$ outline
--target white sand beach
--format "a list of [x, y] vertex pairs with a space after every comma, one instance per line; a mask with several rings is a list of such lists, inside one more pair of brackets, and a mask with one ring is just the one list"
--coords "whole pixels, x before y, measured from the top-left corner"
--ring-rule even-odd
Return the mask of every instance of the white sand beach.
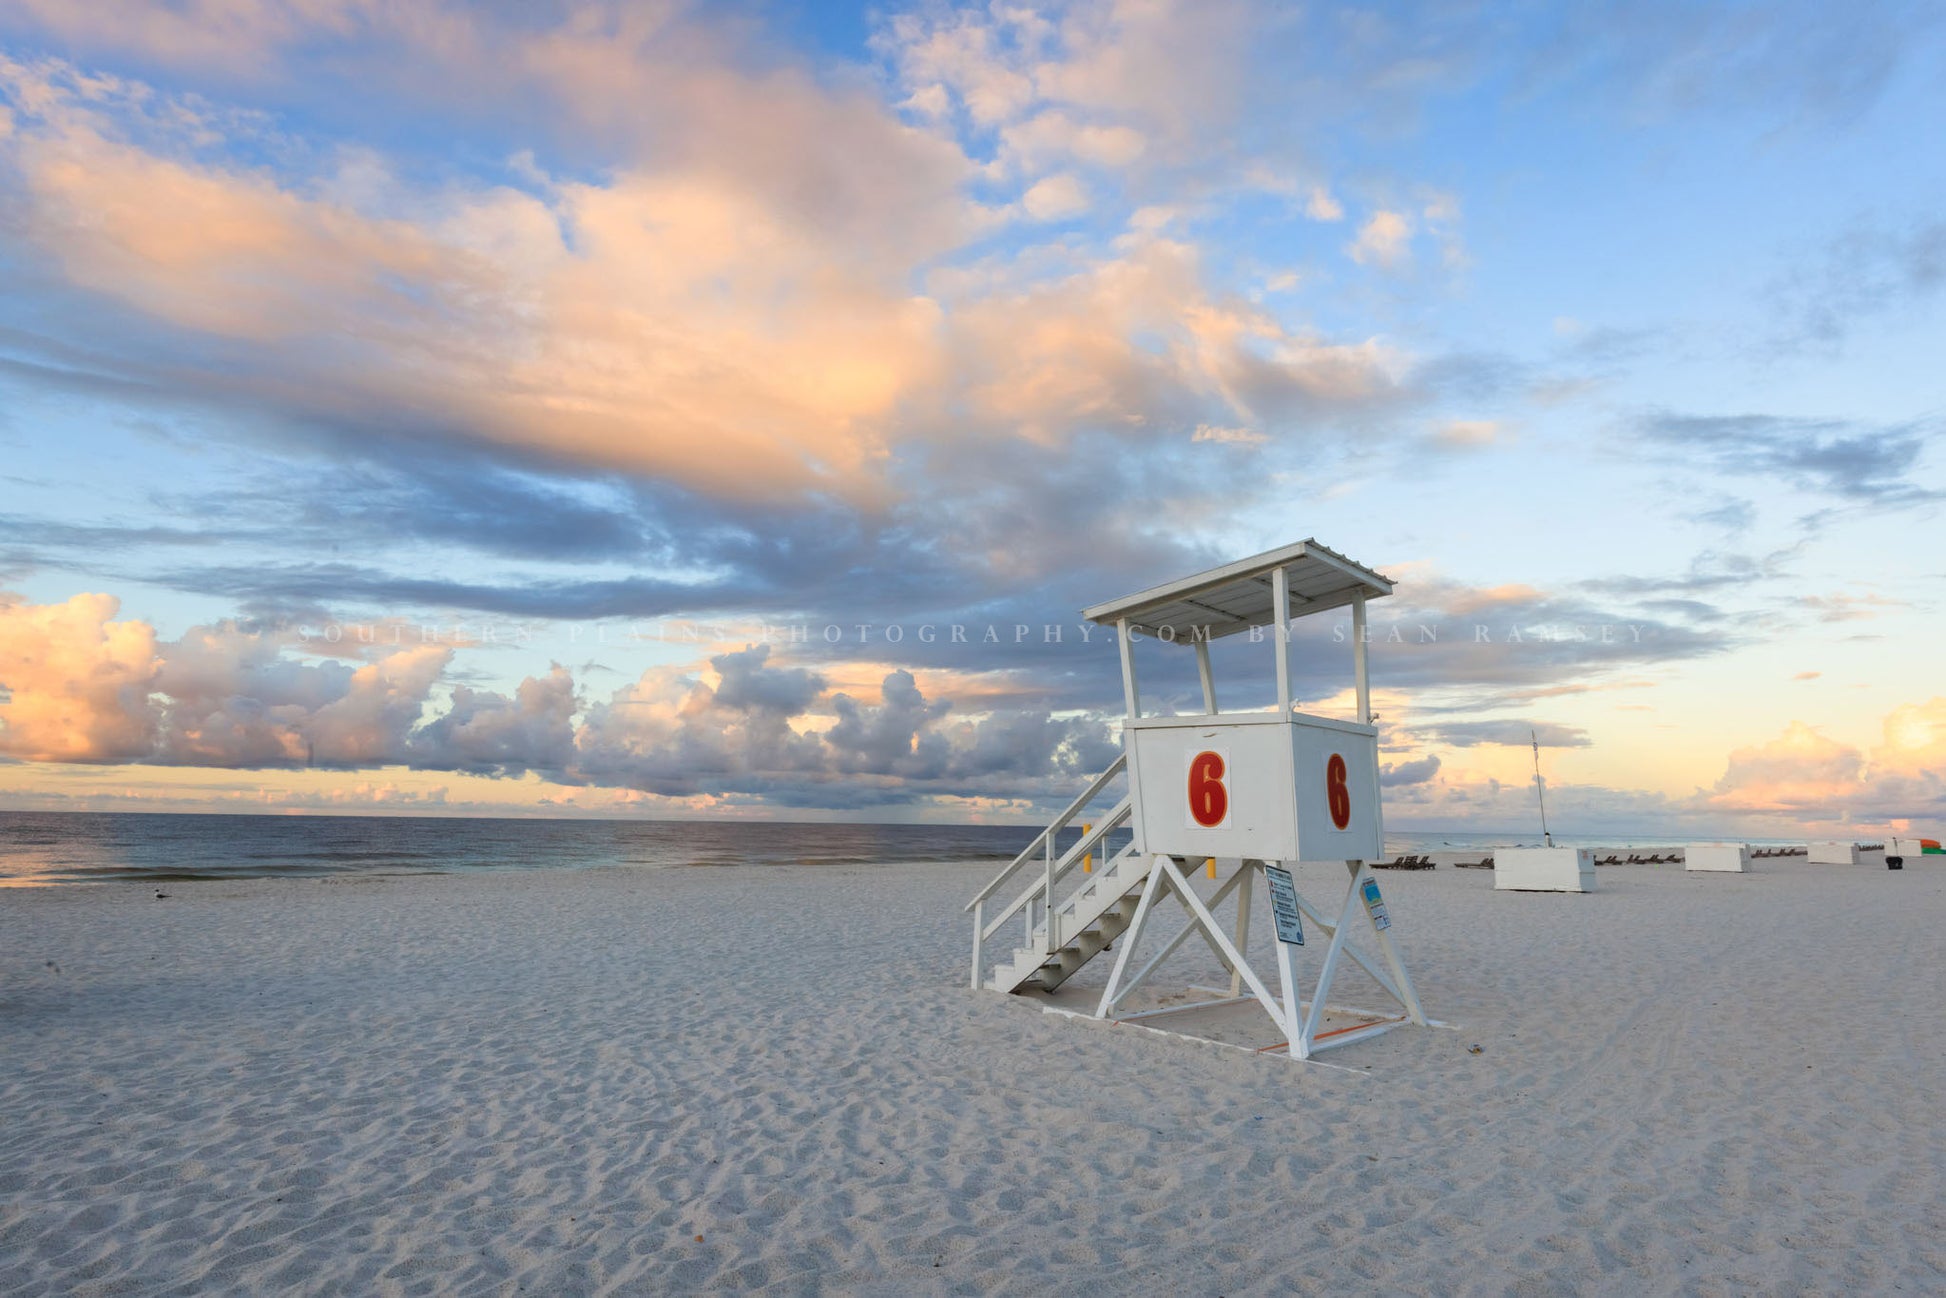
[[1490, 871], [1439, 870], [1386, 876], [1388, 903], [1429, 1013], [1464, 1030], [1404, 1030], [1326, 1056], [1350, 1072], [1061, 1020], [1020, 999], [967, 990], [965, 901], [991, 867], [623, 870], [165, 884], [0, 892], [0, 1291], [16, 1295], [329, 1291], [353, 1293], [997, 1292], [1245, 1294], [1333, 1288], [1425, 1293], [1927, 1291], [1946, 1289], [1946, 1007], [1946, 872], [1810, 866], [1798, 860], [1719, 877], [1654, 867], [1606, 867], [1594, 895], [1495, 894]]

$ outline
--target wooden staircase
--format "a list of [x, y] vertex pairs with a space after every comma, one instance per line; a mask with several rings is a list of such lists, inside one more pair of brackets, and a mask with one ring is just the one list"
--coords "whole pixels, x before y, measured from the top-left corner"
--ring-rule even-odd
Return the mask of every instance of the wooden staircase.
[[1045, 922], [1035, 928], [1033, 945], [1014, 949], [1012, 960], [996, 965], [984, 986], [997, 991], [1054, 990], [1120, 936], [1133, 921], [1141, 887], [1150, 872], [1150, 858], [1129, 848], [1119, 854], [1056, 908], [1063, 944], [1048, 952]]
[[[974, 914], [972, 987], [1009, 993], [1057, 988], [1130, 927], [1152, 861], [1133, 840], [1110, 857], [1109, 836], [1132, 822], [1132, 799], [1127, 795], [1107, 809], [1090, 812], [1086, 809], [1103, 801], [1110, 784], [1127, 772], [1125, 756], [1111, 765], [965, 907]], [[1015, 922], [1023, 943], [998, 962], [989, 963], [983, 947], [1003, 928]], [[1025, 886], [990, 919], [988, 907], [1010, 881], [1025, 880]], [[1057, 853], [1059, 834], [1087, 815], [1086, 827], [1077, 842]]]

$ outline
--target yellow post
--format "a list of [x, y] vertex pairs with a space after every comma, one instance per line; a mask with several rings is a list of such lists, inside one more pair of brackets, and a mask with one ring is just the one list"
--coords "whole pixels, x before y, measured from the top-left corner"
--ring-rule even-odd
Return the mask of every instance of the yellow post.
[[1207, 858], [1206, 865], [1207, 878], [1213, 880], [1217, 878], [1217, 863], [1215, 857]]
[[[1092, 873], [1092, 853], [1084, 854], [1084, 873]], [[1091, 831], [1092, 825], [1084, 822], [1083, 829], [1084, 838]]]

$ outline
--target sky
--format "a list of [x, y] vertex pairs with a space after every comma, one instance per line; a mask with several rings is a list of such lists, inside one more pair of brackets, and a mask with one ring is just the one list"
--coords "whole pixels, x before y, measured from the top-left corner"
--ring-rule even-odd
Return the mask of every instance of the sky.
[[[1787, 836], [1946, 829], [1946, 680], [1942, 680], [1946, 455], [1946, 11], [1927, 3], [1260, 5], [1231, 0], [887, 5], [438, 3], [430, 0], [0, 0], [0, 808], [1033, 822], [1063, 805], [1119, 751], [1119, 649], [1079, 608], [1309, 536], [1397, 580], [1371, 613], [1387, 826], [1405, 831], [1530, 831], [1535, 736], [1557, 832]], [[1294, 687], [1307, 712], [1350, 714], [1350, 626], [1337, 612], [1298, 622]], [[1235, 639], [1214, 655], [1224, 706], [1269, 706], [1269, 648]], [[1201, 706], [1187, 651], [1136, 645], [1147, 701], [1165, 711]]]

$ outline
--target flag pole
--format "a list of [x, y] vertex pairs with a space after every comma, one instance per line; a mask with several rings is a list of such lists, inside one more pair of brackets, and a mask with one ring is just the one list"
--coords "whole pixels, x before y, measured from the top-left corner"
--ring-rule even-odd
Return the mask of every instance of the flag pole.
[[1536, 732], [1530, 728], [1530, 740], [1532, 740], [1534, 758], [1536, 791], [1539, 802], [1544, 839], [1547, 846], [1553, 847], [1551, 834], [1548, 830], [1545, 811], [1544, 782], [1541, 774], [1539, 760], [1540, 750]]

